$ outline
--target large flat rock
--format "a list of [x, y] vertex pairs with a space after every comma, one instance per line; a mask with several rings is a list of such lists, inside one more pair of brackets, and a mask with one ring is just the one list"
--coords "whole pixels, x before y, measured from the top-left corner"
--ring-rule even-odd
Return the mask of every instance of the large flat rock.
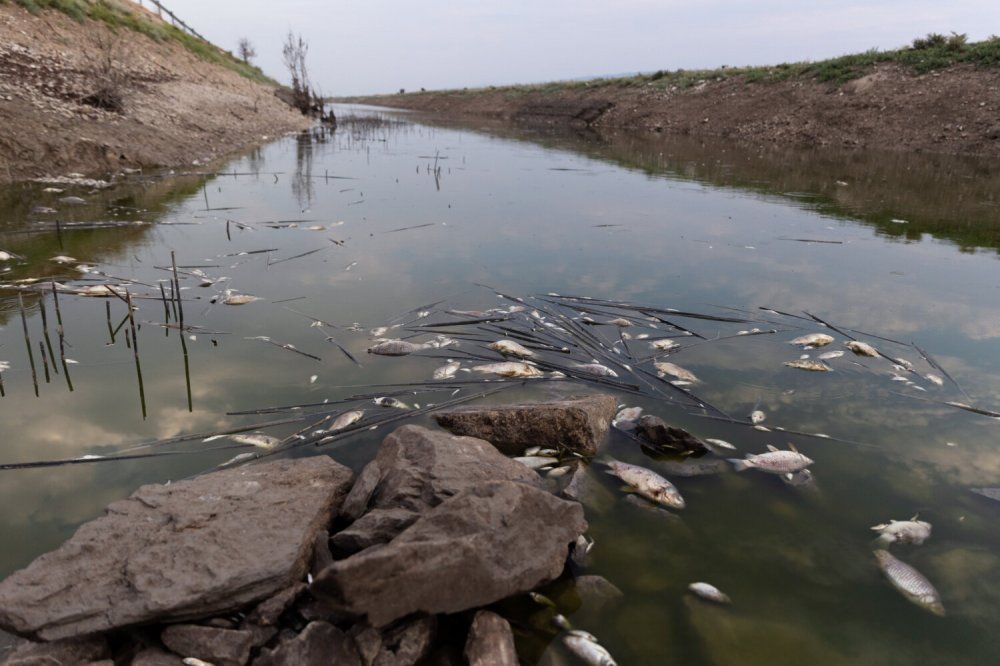
[[569, 544], [587, 529], [582, 506], [525, 483], [505, 480], [480, 482], [465, 488], [420, 516], [412, 525], [386, 545], [372, 547], [326, 567], [314, 581], [309, 591], [342, 613], [365, 617], [378, 628], [412, 613], [452, 613], [483, 606], [515, 594], [524, 593], [559, 576], [566, 562]]
[[232, 611], [275, 594], [304, 577], [312, 554], [315, 533], [328, 525], [350, 487], [352, 471], [323, 455], [222, 471], [171, 484], [142, 486], [127, 499], [108, 505], [105, 516], [84, 524], [68, 542], [0, 582], [0, 627], [28, 637], [52, 640], [152, 622], [174, 622]]
[[539, 446], [591, 456], [595, 454], [608, 429], [616, 408], [616, 397], [606, 394], [594, 394], [547, 402], [464, 408], [435, 414], [437, 422], [455, 434], [486, 439], [506, 454], [519, 455], [528, 447]]

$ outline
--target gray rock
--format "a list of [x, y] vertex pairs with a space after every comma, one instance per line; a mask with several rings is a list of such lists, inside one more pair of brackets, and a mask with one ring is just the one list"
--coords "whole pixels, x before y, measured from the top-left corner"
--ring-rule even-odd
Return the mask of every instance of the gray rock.
[[382, 644], [382, 636], [377, 630], [366, 624], [362, 623], [351, 626], [348, 632], [352, 637], [359, 651], [361, 658], [362, 666], [373, 666], [375, 659], [381, 650]]
[[437, 627], [437, 620], [434, 616], [417, 618], [413, 620], [402, 622], [384, 631], [382, 635], [382, 643], [378, 654], [373, 662], [373, 666], [412, 666], [416, 664], [428, 654], [432, 646]]
[[683, 429], [666, 424], [661, 417], [646, 414], [638, 420], [638, 435], [654, 448], [677, 451], [682, 451], [698, 453], [708, 452], [707, 446], [700, 439]]
[[595, 455], [607, 431], [616, 409], [615, 397], [602, 393], [549, 402], [499, 406], [471, 407], [436, 414], [435, 418], [439, 424], [456, 434], [476, 437], [487, 440], [507, 455], [519, 455], [528, 447], [536, 445], [563, 451], [573, 451], [586, 456]]
[[244, 624], [253, 624], [263, 626], [271, 626], [276, 625], [281, 615], [307, 587], [304, 583], [299, 582], [282, 591], [261, 603], [250, 612], [245, 619]]
[[332, 563], [333, 559], [330, 547], [329, 538], [329, 534], [326, 530], [322, 530], [315, 535], [313, 550], [313, 556], [310, 571], [313, 576], [317, 575], [322, 569]]
[[407, 518], [407, 511], [415, 517], [465, 488], [490, 480], [512, 480], [544, 489], [544, 483], [536, 473], [504, 456], [485, 440], [457, 436], [407, 424], [386, 437], [373, 461], [366, 466], [344, 501], [341, 513], [344, 518], [357, 522], [344, 531], [345, 536], [334, 535], [330, 544], [348, 549], [389, 541], [412, 523]]
[[183, 666], [182, 658], [174, 654], [158, 648], [147, 648], [138, 653], [133, 659], [130, 666]]
[[594, 575], [578, 576], [574, 581], [575, 589], [582, 605], [591, 611], [601, 611], [605, 606], [619, 601], [624, 598], [624, 594], [619, 588], [602, 576]]
[[261, 655], [253, 661], [253, 666], [361, 666], [361, 660], [353, 641], [346, 633], [329, 623], [316, 621], [311, 623], [297, 636], [281, 643], [273, 649], [262, 651]]
[[561, 493], [564, 497], [581, 503], [589, 510], [600, 515], [606, 514], [612, 508], [616, 501], [616, 496], [594, 477], [595, 473], [588, 465], [579, 465], [573, 472], [566, 486], [562, 489]]
[[91, 636], [44, 643], [27, 642], [20, 645], [2, 663], [6, 666], [56, 666], [62, 664], [87, 664], [105, 659], [110, 656], [109, 648], [104, 638]]
[[248, 661], [253, 641], [253, 633], [249, 631], [223, 629], [198, 625], [180, 624], [166, 627], [161, 633], [161, 640], [166, 647], [182, 657], [195, 657], [219, 666], [244, 666]]
[[425, 513], [410, 527], [386, 545], [374, 547], [332, 564], [315, 579], [310, 592], [339, 610], [357, 616], [365, 616], [377, 628], [415, 612], [450, 613], [480, 607], [515, 594], [524, 593], [558, 576], [564, 568], [570, 543], [587, 529], [580, 504], [563, 500], [530, 484], [508, 481], [493, 481], [466, 488]]
[[351, 470], [323, 456], [225, 470], [168, 485], [143, 486], [127, 499], [109, 505], [105, 516], [83, 525], [68, 542], [0, 582], [0, 627], [25, 636], [52, 640], [157, 621], [174, 622], [232, 611], [272, 595], [304, 578], [310, 560], [315, 533], [329, 523], [351, 483]]
[[465, 647], [465, 655], [469, 666], [518, 666], [519, 662], [516, 653], [513, 634], [507, 621], [495, 613], [488, 611], [478, 611], [473, 620]]

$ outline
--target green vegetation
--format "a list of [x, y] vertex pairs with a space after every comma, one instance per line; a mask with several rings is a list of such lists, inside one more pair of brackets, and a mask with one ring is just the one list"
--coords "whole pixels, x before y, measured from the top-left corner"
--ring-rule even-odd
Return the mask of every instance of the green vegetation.
[[865, 75], [871, 66], [883, 63], [896, 63], [920, 74], [963, 63], [984, 67], [1000, 67], [1000, 37], [993, 36], [982, 42], [967, 43], [966, 35], [953, 33], [948, 36], [933, 33], [914, 40], [912, 46], [886, 51], [873, 50], [815, 62], [786, 63], [773, 66], [755, 67], [726, 67], [708, 70], [691, 70], [661, 71], [627, 77], [552, 82], [548, 83], [447, 91], [471, 94], [500, 90], [511, 95], [530, 93], [550, 93], [562, 90], [610, 87], [647, 87], [665, 89], [684, 89], [707, 83], [742, 77], [746, 83], [767, 83], [799, 78], [835, 84], [841, 84]]
[[226, 67], [249, 79], [272, 86], [279, 86], [277, 82], [265, 75], [259, 68], [241, 60], [232, 54], [198, 38], [164, 21], [146, 16], [144, 12], [126, 2], [118, 0], [0, 0], [0, 4], [18, 4], [34, 14], [44, 9], [52, 9], [66, 14], [78, 22], [89, 19], [103, 22], [113, 30], [126, 29], [141, 33], [159, 42], [177, 42], [204, 60]]

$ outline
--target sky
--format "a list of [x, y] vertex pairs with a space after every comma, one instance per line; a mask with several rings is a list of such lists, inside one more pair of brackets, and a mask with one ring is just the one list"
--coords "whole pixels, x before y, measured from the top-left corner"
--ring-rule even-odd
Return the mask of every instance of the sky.
[[484, 86], [547, 81], [660, 70], [695, 69], [815, 60], [868, 50], [898, 48], [929, 32], [964, 33], [974, 42], [1000, 31], [1000, 3], [995, 0], [736, 0], [419, 0], [162, 0], [163, 4], [217, 45], [235, 51], [240, 37], [247, 37], [259, 52], [255, 62], [276, 79], [287, 82], [280, 48], [290, 30], [309, 43], [307, 64], [317, 91], [335, 96]]

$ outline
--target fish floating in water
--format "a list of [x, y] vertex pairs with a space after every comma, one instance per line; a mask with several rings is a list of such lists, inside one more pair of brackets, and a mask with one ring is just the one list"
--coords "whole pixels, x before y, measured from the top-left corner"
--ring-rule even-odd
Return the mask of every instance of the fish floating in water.
[[602, 646], [592, 634], [579, 630], [569, 630], [563, 636], [562, 640], [567, 649], [589, 666], [617, 666], [613, 658], [606, 648]]
[[404, 410], [409, 410], [412, 408], [405, 403], [393, 397], [377, 397], [372, 401], [377, 405], [388, 408], [394, 408]]
[[690, 371], [678, 365], [668, 362], [655, 362], [654, 365], [657, 370], [660, 377], [667, 375], [673, 376], [680, 380], [692, 382], [700, 382], [700, 380]]
[[945, 612], [939, 593], [925, 576], [913, 567], [903, 562], [885, 550], [876, 550], [874, 553], [879, 566], [888, 579], [908, 600], [937, 615], [944, 616]]
[[608, 376], [617, 378], [618, 374], [613, 370], [599, 363], [591, 363], [589, 364], [578, 364], [573, 366], [573, 367], [586, 373], [598, 376]]
[[729, 596], [723, 593], [713, 585], [703, 582], [695, 582], [688, 585], [688, 590], [700, 597], [707, 600], [722, 604], [728, 604], [732, 601]]
[[241, 305], [251, 303], [261, 299], [258, 297], [247, 294], [239, 294], [230, 289], [226, 289], [221, 300], [222, 304], [233, 306]]
[[730, 459], [736, 471], [741, 472], [751, 468], [770, 473], [785, 475], [793, 474], [811, 465], [814, 461], [795, 450], [781, 450], [771, 445], [768, 445], [769, 452], [760, 454], [747, 454], [744, 459]]
[[329, 432], [333, 432], [341, 430], [357, 422], [363, 418], [365, 411], [363, 410], [351, 410], [338, 416], [327, 430]]
[[842, 357], [846, 353], [841, 350], [832, 350], [818, 355], [819, 360], [829, 360]]
[[821, 361], [806, 359], [798, 359], [791, 361], [785, 361], [783, 365], [791, 368], [815, 372], [829, 372], [833, 370], [829, 365]]
[[502, 354], [523, 357], [534, 357], [535, 353], [527, 349], [518, 343], [511, 340], [499, 340], [488, 345], [489, 348]]
[[669, 351], [680, 348], [681, 345], [670, 339], [659, 339], [650, 342], [651, 347], [659, 351]]
[[614, 427], [622, 430], [631, 431], [637, 429], [637, 422], [643, 411], [643, 407], [628, 407], [620, 410], [611, 422]]
[[848, 341], [843, 344], [855, 354], [860, 356], [873, 357], [879, 357], [879, 352], [874, 347], [866, 343], [858, 341]]
[[630, 327], [634, 324], [630, 320], [623, 318], [617, 318], [610, 320], [606, 323], [620, 327]]
[[932, 383], [938, 386], [944, 386], [944, 380], [939, 376], [932, 373], [925, 374], [926, 379]]
[[608, 473], [615, 475], [642, 496], [656, 503], [676, 509], [681, 509], [685, 507], [685, 502], [680, 493], [672, 483], [655, 472], [643, 467], [613, 460], [604, 463], [609, 467]]
[[511, 459], [520, 463], [534, 470], [538, 470], [547, 467], [556, 465], [559, 463], [559, 459], [555, 457], [534, 455], [515, 457]]
[[432, 375], [433, 379], [438, 380], [446, 379], [454, 377], [461, 365], [460, 361], [449, 360], [446, 364], [435, 369]]
[[425, 344], [417, 344], [402, 340], [384, 340], [368, 348], [367, 352], [372, 354], [392, 356], [400, 356], [407, 355], [426, 348]]
[[251, 433], [247, 434], [240, 434], [230, 435], [229, 439], [238, 443], [250, 445], [260, 448], [267, 449], [273, 448], [281, 442], [278, 438], [260, 433]]
[[814, 333], [795, 338], [789, 342], [789, 344], [798, 345], [808, 348], [816, 348], [828, 345], [834, 341], [833, 337], [827, 334], [821, 333]]
[[737, 450], [735, 446], [724, 440], [713, 438], [705, 438], [704, 442], [709, 450], [718, 455], [719, 455], [723, 452], [727, 453], [731, 453]]
[[883, 523], [870, 528], [879, 533], [878, 541], [886, 545], [893, 543], [900, 543], [920, 545], [931, 535], [931, 524], [924, 521], [918, 521], [916, 515], [909, 520], [899, 521], [890, 519], [889, 523]]
[[749, 416], [751, 422], [755, 425], [759, 424], [765, 420], [766, 420], [766, 414], [761, 410], [753, 410]]
[[472, 371], [481, 373], [494, 374], [506, 377], [519, 378], [531, 378], [544, 376], [541, 370], [535, 367], [526, 363], [520, 362], [501, 362], [470, 367]]

